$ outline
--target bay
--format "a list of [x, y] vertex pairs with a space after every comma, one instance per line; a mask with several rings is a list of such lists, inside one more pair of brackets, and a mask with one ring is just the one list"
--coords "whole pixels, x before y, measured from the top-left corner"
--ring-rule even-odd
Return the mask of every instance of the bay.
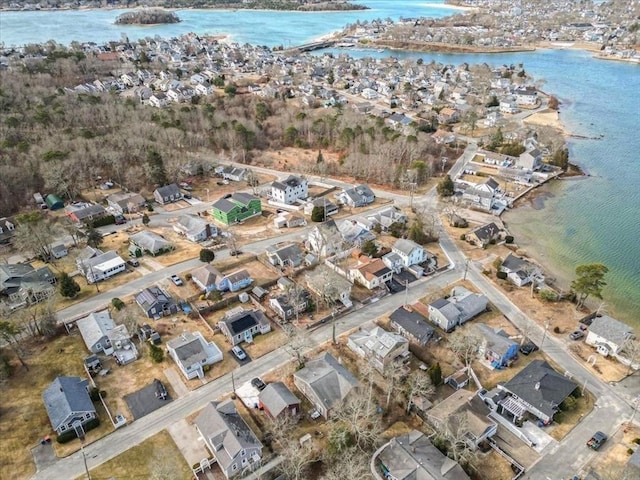
[[[530, 74], [545, 81], [543, 89], [556, 95], [562, 100], [561, 118], [569, 132], [587, 137], [602, 137], [598, 140], [570, 138], [569, 145], [572, 161], [579, 163], [592, 176], [579, 180], [559, 181], [544, 189], [545, 201], [525, 205], [507, 214], [506, 221], [520, 243], [540, 252], [541, 261], [561, 279], [571, 280], [577, 264], [601, 262], [609, 266], [608, 283], [604, 293], [607, 312], [631, 324], [640, 332], [640, 139], [637, 132], [640, 125], [640, 66], [625, 63], [592, 59], [590, 53], [574, 50], [538, 50], [534, 52], [499, 54], [448, 54], [405, 52], [346, 51], [353, 56], [392, 56], [455, 64], [485, 62], [491, 65], [523, 63]], [[120, 39], [123, 33], [132, 40], [148, 36], [175, 36], [189, 32], [201, 34], [229, 34], [234, 41], [271, 46], [300, 44], [342, 28], [345, 24], [365, 20], [421, 16], [442, 17], [455, 12], [438, 2], [370, 0], [362, 2], [373, 9], [367, 11], [310, 13], [253, 11], [179, 10], [182, 23], [149, 27], [117, 26], [112, 23], [123, 10], [24, 12], [0, 12], [0, 41], [9, 46], [51, 40], [66, 44], [74, 40], [101, 42]]]

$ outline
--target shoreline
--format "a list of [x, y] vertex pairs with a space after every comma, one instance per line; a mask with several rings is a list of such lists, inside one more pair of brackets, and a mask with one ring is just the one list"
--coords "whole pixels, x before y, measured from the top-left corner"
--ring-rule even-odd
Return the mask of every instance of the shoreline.
[[[222, 7], [212, 6], [185, 7], [175, 8], [162, 6], [154, 7], [137, 6], [135, 7], [125, 7], [121, 6], [113, 7], [109, 6], [99, 7], [92, 7], [80, 6], [76, 7], [70, 6], [30, 8], [32, 9], [5, 7], [0, 6], [0, 12], [43, 12], [86, 11], [103, 11], [120, 10], [133, 11], [154, 8], [170, 11], [201, 10], [208, 11], [214, 10], [219, 11], [227, 11], [231, 12], [238, 11], [252, 11], [275, 12], [300, 13], [320, 13], [343, 12], [354, 12], [370, 10], [372, 8], [362, 5], [362, 8], [336, 9], [297, 9], [293, 10], [285, 9], [249, 8], [243, 4], [239, 4], [238, 7], [234, 8], [227, 6]], [[356, 6], [359, 4], [351, 4]]]

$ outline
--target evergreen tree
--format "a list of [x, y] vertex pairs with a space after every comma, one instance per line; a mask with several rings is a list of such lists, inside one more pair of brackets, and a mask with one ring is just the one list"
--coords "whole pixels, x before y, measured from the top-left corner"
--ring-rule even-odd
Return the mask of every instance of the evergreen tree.
[[142, 222], [146, 227], [150, 223], [150, 219], [148, 215], [145, 213], [142, 218]]
[[324, 161], [323, 155], [321, 149], [320, 151], [319, 149], [317, 158], [316, 163], [319, 164], [323, 163]]
[[73, 298], [80, 292], [81, 288], [77, 282], [73, 279], [65, 272], [60, 276], [59, 283], [59, 290], [61, 295], [66, 298]]
[[165, 169], [163, 160], [161, 155], [153, 148], [149, 148], [147, 152], [147, 161], [148, 173], [149, 179], [152, 183], [160, 185], [165, 185], [168, 183]]
[[431, 381], [434, 386], [438, 386], [442, 384], [442, 373], [440, 364], [438, 362], [428, 369], [428, 373], [431, 379]]
[[215, 254], [212, 250], [208, 249], [201, 249], [199, 253], [199, 257], [200, 261], [204, 263], [208, 263], [212, 262], [215, 258]]
[[450, 176], [446, 175], [437, 185], [437, 193], [442, 197], [448, 197], [453, 196], [454, 192], [454, 184]]
[[577, 308], [581, 307], [589, 296], [592, 295], [598, 299], [602, 299], [602, 290], [606, 284], [604, 280], [604, 275], [608, 272], [608, 268], [604, 264], [597, 263], [581, 265], [576, 268], [576, 273], [577, 277], [571, 284], [571, 288], [579, 295], [576, 306]]
[[362, 253], [370, 257], [374, 257], [378, 252], [378, 247], [376, 244], [374, 240], [368, 240], [362, 244], [361, 249]]
[[103, 235], [94, 228], [91, 224], [87, 224], [87, 230], [86, 235], [87, 245], [88, 245], [94, 248], [98, 248], [103, 243], [104, 239]]
[[312, 211], [311, 218], [312, 222], [323, 222], [325, 219], [325, 210], [323, 206], [315, 206]]

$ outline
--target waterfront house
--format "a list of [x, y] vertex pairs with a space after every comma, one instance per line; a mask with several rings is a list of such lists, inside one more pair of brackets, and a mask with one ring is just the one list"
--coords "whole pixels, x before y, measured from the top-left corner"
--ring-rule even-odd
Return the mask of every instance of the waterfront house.
[[260, 466], [263, 446], [254, 433], [238, 412], [232, 399], [221, 402], [209, 402], [195, 419], [194, 424], [201, 438], [213, 456], [215, 461], [224, 475], [228, 479], [240, 475], [244, 475]]
[[510, 339], [506, 333], [500, 329], [496, 330], [483, 323], [477, 323], [473, 325], [473, 329], [480, 339], [478, 346], [478, 352], [481, 358], [493, 368], [502, 368], [506, 366], [517, 357], [518, 349], [518, 343]]
[[542, 158], [543, 156], [541, 151], [536, 148], [535, 149], [531, 149], [524, 152], [518, 156], [515, 165], [516, 167], [532, 171], [539, 169], [542, 164]]
[[178, 186], [174, 183], [172, 184], [157, 188], [153, 193], [155, 199], [159, 204], [163, 205], [169, 203], [176, 202], [182, 199], [182, 194]]
[[409, 306], [401, 306], [390, 315], [390, 324], [391, 328], [410, 341], [422, 346], [426, 345], [435, 333], [433, 328], [427, 324], [426, 319], [416, 310]]
[[450, 332], [457, 326], [465, 323], [486, 310], [488, 301], [484, 295], [474, 293], [462, 287], [455, 287], [448, 298], [440, 298], [429, 304], [428, 308], [429, 316], [429, 320], [437, 325], [446, 332]]
[[219, 362], [223, 360], [223, 354], [214, 342], [207, 342], [199, 331], [193, 332], [184, 332], [177, 337], [167, 342], [167, 351], [185, 377], [189, 380], [196, 378], [204, 378], [204, 367]]
[[463, 199], [469, 206], [486, 211], [492, 211], [496, 206], [496, 201], [499, 196], [499, 183], [491, 177], [483, 183], [473, 185], [468, 187], [463, 194]]
[[268, 333], [271, 329], [270, 322], [261, 310], [245, 310], [241, 307], [237, 307], [227, 312], [222, 319], [217, 324], [221, 331], [232, 345], [236, 345], [244, 341], [251, 344], [255, 335]]
[[496, 241], [499, 237], [500, 229], [493, 221], [489, 223], [481, 226], [467, 233], [465, 237], [467, 241], [477, 246], [482, 247], [489, 245], [492, 241]]
[[260, 198], [247, 193], [235, 193], [229, 197], [217, 200], [212, 206], [212, 214], [215, 219], [226, 225], [242, 222], [247, 219], [262, 213], [262, 207]]
[[521, 257], [518, 257], [510, 253], [501, 264], [500, 271], [507, 273], [507, 278], [513, 283], [519, 287], [525, 286], [533, 281], [540, 273], [540, 269], [533, 263]]
[[313, 405], [320, 415], [326, 419], [330, 417], [332, 409], [336, 407], [347, 398], [352, 391], [359, 386], [358, 380], [340, 363], [328, 352], [320, 356], [306, 362], [305, 367], [294, 373], [294, 383], [300, 391]]
[[626, 344], [634, 338], [634, 334], [633, 329], [626, 324], [606, 315], [594, 318], [589, 328], [585, 343], [592, 346], [596, 347], [598, 352], [605, 356], [619, 354]]
[[43, 400], [51, 425], [58, 435], [60, 435], [75, 428], [80, 428], [97, 418], [96, 411], [88, 392], [88, 380], [79, 377], [59, 376], [45, 389], [42, 395]]

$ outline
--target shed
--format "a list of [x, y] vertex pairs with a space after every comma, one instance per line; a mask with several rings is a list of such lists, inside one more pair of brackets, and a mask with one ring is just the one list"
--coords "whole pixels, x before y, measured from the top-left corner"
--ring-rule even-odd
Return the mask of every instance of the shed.
[[64, 203], [60, 197], [58, 195], [54, 194], [50, 194], [46, 196], [46, 205], [47, 203], [49, 209], [52, 210], [56, 210], [64, 208]]

